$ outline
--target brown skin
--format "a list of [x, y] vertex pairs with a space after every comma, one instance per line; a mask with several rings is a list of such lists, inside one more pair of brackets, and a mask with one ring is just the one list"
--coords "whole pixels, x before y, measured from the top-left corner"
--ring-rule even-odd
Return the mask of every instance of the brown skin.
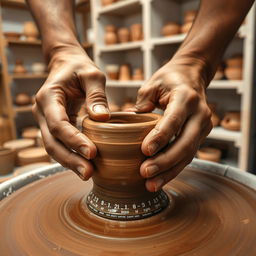
[[[168, 63], [157, 71], [142, 87], [139, 91], [136, 105], [133, 110], [137, 112], [151, 112], [156, 106], [165, 110], [163, 118], [144, 140], [142, 146], [143, 153], [149, 157], [141, 166], [140, 170], [143, 177], [147, 178], [146, 186], [149, 191], [156, 191], [179, 174], [187, 164], [191, 162], [200, 144], [212, 129], [211, 113], [207, 105], [205, 91], [214, 75], [223, 54], [228, 44], [232, 39], [254, 1], [250, 0], [216, 0], [212, 1], [201, 0], [199, 13], [188, 36], [174, 56]], [[78, 110], [84, 100], [90, 117], [95, 120], [105, 121], [110, 117], [105, 92], [105, 76], [95, 65], [81, 47], [77, 39], [74, 21], [74, 6], [72, 0], [27, 0], [31, 10], [36, 20], [42, 35], [44, 53], [49, 64], [49, 77], [36, 96], [36, 103], [33, 110], [41, 129], [47, 152], [57, 161], [76, 172], [82, 179], [86, 180], [92, 175], [93, 167], [90, 160], [96, 156], [96, 147], [88, 138], [77, 130], [74, 125]], [[168, 144], [171, 138], [175, 138], [172, 144]]]

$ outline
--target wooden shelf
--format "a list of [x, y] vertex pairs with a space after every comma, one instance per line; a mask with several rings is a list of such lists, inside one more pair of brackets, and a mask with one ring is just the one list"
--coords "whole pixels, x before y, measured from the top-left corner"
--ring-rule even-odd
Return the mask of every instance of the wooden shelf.
[[123, 43], [112, 45], [110, 45], [99, 47], [99, 51], [102, 52], [106, 52], [123, 51], [135, 49], [142, 49], [143, 45], [143, 41], [139, 41], [137, 42], [133, 42]]
[[107, 15], [111, 15], [126, 16], [140, 11], [141, 9], [141, 1], [139, 0], [122, 0], [124, 1], [119, 1], [110, 5], [103, 7], [100, 8], [98, 12], [98, 15], [103, 15], [103, 14]]
[[233, 131], [227, 130], [221, 127], [216, 127], [212, 129], [212, 130], [208, 136], [208, 138], [213, 139], [221, 140], [226, 141], [230, 141], [235, 143], [235, 146], [240, 147], [241, 145], [241, 137], [242, 139], [241, 132], [239, 131]]
[[47, 73], [41, 74], [33, 74], [27, 73], [29, 74], [13, 74], [9, 76], [13, 79], [44, 79], [48, 77], [48, 74]]
[[108, 80], [106, 84], [107, 87], [124, 87], [133, 88], [137, 88], [141, 87], [144, 82], [145, 81], [122, 81]]
[[41, 40], [34, 41], [20, 40], [7, 40], [7, 42], [9, 45], [13, 45], [26, 46], [41, 46]]
[[186, 36], [186, 34], [177, 34], [179, 35], [175, 35], [167, 37], [152, 38], [151, 40], [151, 44], [154, 46], [163, 45], [174, 44], [178, 44], [182, 43]]
[[32, 110], [32, 105], [28, 105], [26, 106], [16, 106], [14, 107], [14, 111], [16, 114], [20, 113], [31, 112]]
[[211, 89], [233, 89], [237, 90], [238, 93], [242, 93], [243, 85], [244, 85], [244, 81], [242, 80], [213, 80], [210, 84], [208, 88]]

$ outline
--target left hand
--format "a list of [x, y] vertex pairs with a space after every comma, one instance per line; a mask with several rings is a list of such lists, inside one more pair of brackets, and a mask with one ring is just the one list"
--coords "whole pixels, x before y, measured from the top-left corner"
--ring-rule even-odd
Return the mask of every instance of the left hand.
[[[132, 110], [136, 112], [150, 112], [156, 107], [165, 110], [163, 117], [157, 124], [155, 128], [147, 135], [142, 144], [142, 152], [149, 158], [143, 162], [140, 168], [140, 173], [146, 179], [146, 188], [152, 192], [159, 190], [164, 185], [179, 174], [183, 170], [185, 166], [191, 162], [199, 146], [212, 129], [211, 116], [211, 112], [207, 105], [205, 91], [207, 84], [205, 77], [207, 75], [201, 61], [197, 60], [184, 59], [176, 61], [172, 60], [161, 68], [139, 90], [136, 105]], [[172, 138], [174, 142], [169, 143]]]

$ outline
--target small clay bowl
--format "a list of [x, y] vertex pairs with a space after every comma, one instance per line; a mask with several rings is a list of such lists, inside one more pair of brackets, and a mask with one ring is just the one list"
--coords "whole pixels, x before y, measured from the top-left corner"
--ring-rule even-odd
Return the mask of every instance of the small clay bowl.
[[28, 94], [24, 93], [20, 93], [16, 95], [15, 100], [15, 104], [19, 106], [22, 106], [31, 104], [31, 98]]
[[4, 175], [8, 174], [12, 172], [14, 168], [15, 162], [16, 153], [14, 149], [7, 148], [1, 147], [0, 148], [0, 175]]
[[243, 56], [241, 54], [237, 54], [231, 57], [226, 60], [226, 64], [228, 67], [232, 67], [241, 68], [243, 67]]
[[166, 37], [179, 34], [181, 31], [180, 25], [174, 22], [170, 22], [166, 23], [163, 27], [161, 33], [162, 31], [162, 35]]
[[243, 69], [239, 67], [227, 67], [224, 72], [225, 72], [225, 77], [226, 75], [227, 79], [232, 80], [242, 80], [243, 76]]
[[226, 113], [222, 121], [221, 122], [221, 126], [226, 129], [229, 130], [235, 131], [239, 131], [241, 126], [241, 115], [239, 111], [231, 111]]
[[7, 40], [19, 40], [21, 36], [21, 33], [15, 32], [4, 32], [4, 35]]
[[215, 162], [219, 162], [221, 158], [221, 150], [214, 148], [208, 147], [204, 147], [200, 149], [197, 152], [197, 157], [202, 160], [205, 160]]
[[27, 127], [23, 129], [22, 132], [22, 137], [26, 139], [36, 139], [38, 136], [38, 132], [41, 130], [36, 127]]
[[23, 166], [24, 165], [41, 162], [50, 162], [50, 157], [47, 153], [43, 147], [32, 147], [34, 148], [30, 148], [19, 151], [17, 156], [19, 165]]

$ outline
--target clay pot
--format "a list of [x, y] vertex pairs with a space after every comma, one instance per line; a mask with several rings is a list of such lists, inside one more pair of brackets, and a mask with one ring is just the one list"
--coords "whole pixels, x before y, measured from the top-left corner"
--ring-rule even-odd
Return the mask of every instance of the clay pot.
[[241, 126], [241, 116], [240, 112], [236, 111], [231, 111], [226, 113], [222, 121], [221, 122], [221, 126], [226, 129], [229, 130], [235, 131], [239, 131]]
[[34, 41], [38, 40], [39, 32], [37, 28], [37, 27], [34, 22], [29, 21], [24, 23], [23, 33], [28, 41]]
[[16, 154], [15, 150], [2, 147], [0, 147], [0, 175], [4, 175], [8, 174], [12, 172], [14, 168], [14, 166]]
[[118, 80], [119, 72], [119, 66], [117, 65], [107, 65], [106, 68], [107, 77], [111, 80]]
[[170, 36], [175, 35], [180, 33], [180, 25], [174, 22], [169, 22], [165, 24], [162, 29], [162, 35], [168, 37], [166, 36]]
[[126, 81], [131, 80], [131, 72], [130, 65], [128, 64], [124, 64], [120, 66], [119, 75], [119, 80], [122, 81]]
[[135, 68], [132, 78], [132, 80], [144, 80], [143, 70], [141, 68], [137, 68], [136, 70]]
[[126, 43], [130, 41], [130, 32], [128, 28], [122, 27], [124, 28], [119, 28], [117, 33], [118, 35], [118, 39], [120, 43]]
[[[143, 206], [147, 207], [146, 204], [154, 198], [158, 194], [148, 192], [145, 187], [145, 181], [140, 174], [140, 165], [146, 158], [141, 151], [141, 145], [144, 138], [160, 119], [160, 115], [155, 114], [113, 113], [109, 121], [105, 122], [96, 122], [88, 118], [83, 122], [84, 133], [91, 141], [95, 143], [98, 153], [96, 158], [92, 160], [95, 167], [95, 171], [92, 178], [94, 183], [93, 188], [87, 199], [88, 208], [95, 213], [106, 218], [111, 218], [115, 219], [117, 215], [122, 215], [121, 209], [129, 209], [129, 220], [141, 218], [143, 210]], [[158, 200], [160, 209], [164, 208], [169, 203], [165, 200], [161, 201]], [[152, 209], [156, 210], [155, 206], [148, 208], [147, 215], [153, 214]], [[142, 201], [146, 203], [140, 208], [132, 207], [135, 205], [142, 205]], [[94, 204], [91, 199], [98, 198], [98, 204]], [[109, 207], [101, 208], [103, 204]], [[111, 214], [109, 214], [109, 209], [112, 209]], [[155, 193], [162, 193], [162, 191]]]
[[184, 15], [184, 19], [183, 23], [186, 24], [184, 23], [189, 23], [194, 21], [197, 14], [197, 11], [195, 10], [190, 10], [186, 11]]
[[212, 112], [211, 120], [213, 125], [213, 127], [215, 127], [219, 125], [220, 121], [220, 119], [216, 112], [216, 104], [210, 103], [208, 105]]
[[41, 74], [45, 73], [46, 69], [46, 67], [45, 63], [41, 62], [36, 62], [32, 64], [32, 72], [35, 74]]
[[214, 148], [208, 147], [204, 147], [200, 149], [197, 152], [197, 157], [202, 160], [205, 160], [215, 162], [219, 162], [221, 158], [221, 150]]
[[4, 142], [5, 142], [11, 139], [12, 135], [11, 134], [11, 128], [10, 124], [9, 119], [3, 116], [0, 116], [0, 146], [2, 146]]
[[4, 32], [4, 35], [7, 40], [19, 40], [21, 36], [21, 33], [15, 32]]
[[118, 0], [101, 0], [102, 6], [105, 6], [110, 5], [117, 1]]
[[243, 69], [239, 67], [227, 67], [224, 72], [226, 77], [228, 78], [226, 79], [233, 80], [242, 80], [243, 78]]
[[116, 104], [115, 103], [111, 103], [110, 102], [109, 107], [110, 112], [116, 112], [120, 111], [120, 107]]
[[226, 65], [227, 67], [231, 67], [242, 68], [243, 66], [243, 56], [241, 54], [238, 54], [234, 55], [226, 60]]
[[35, 140], [38, 136], [38, 132], [41, 130], [36, 127], [27, 127], [23, 129], [22, 132], [22, 137], [26, 139], [33, 139]]
[[19, 151], [17, 155], [19, 165], [23, 166], [24, 165], [41, 162], [50, 162], [50, 157], [47, 153], [43, 147], [31, 147], [33, 148], [24, 149]]
[[133, 24], [130, 29], [131, 31], [131, 41], [138, 41], [142, 40], [143, 36], [142, 28], [142, 24]]
[[27, 72], [27, 71], [23, 64], [23, 61], [19, 59], [17, 59], [15, 63], [15, 66], [13, 72], [15, 74], [23, 74]]
[[188, 33], [190, 30], [193, 24], [193, 22], [189, 22], [184, 24], [181, 26], [181, 33], [184, 34]]
[[105, 39], [105, 44], [109, 45], [113, 44], [117, 44], [118, 42], [117, 34], [116, 31], [116, 27], [111, 25], [109, 25], [105, 27], [105, 36], [104, 41]]
[[31, 104], [31, 99], [29, 95], [25, 93], [20, 93], [16, 95], [15, 100], [15, 104], [19, 106], [22, 106]]

